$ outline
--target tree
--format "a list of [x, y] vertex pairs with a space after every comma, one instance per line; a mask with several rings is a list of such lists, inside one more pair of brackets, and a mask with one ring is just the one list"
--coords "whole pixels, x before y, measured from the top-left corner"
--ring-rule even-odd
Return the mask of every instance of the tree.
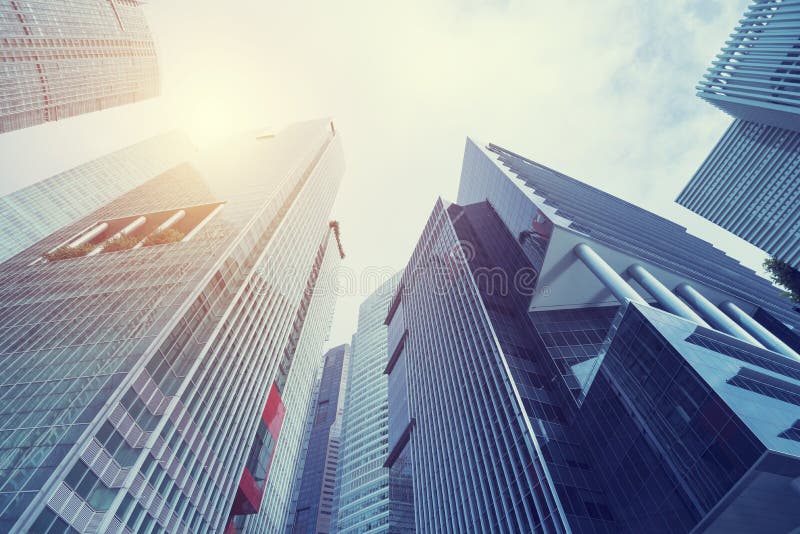
[[144, 243], [145, 246], [150, 246], [166, 244], [178, 242], [184, 238], [185, 234], [171, 228], [166, 229], [158, 232], [147, 237]]
[[123, 235], [108, 241], [103, 248], [103, 252], [114, 252], [131, 249], [139, 242], [139, 238]]
[[49, 261], [56, 261], [85, 256], [96, 246], [90, 243], [86, 243], [75, 247], [63, 246], [52, 252], [44, 254], [45, 259]]
[[800, 271], [787, 263], [775, 257], [765, 259], [763, 266], [771, 276], [772, 281], [786, 289], [785, 295], [794, 302], [800, 303]]

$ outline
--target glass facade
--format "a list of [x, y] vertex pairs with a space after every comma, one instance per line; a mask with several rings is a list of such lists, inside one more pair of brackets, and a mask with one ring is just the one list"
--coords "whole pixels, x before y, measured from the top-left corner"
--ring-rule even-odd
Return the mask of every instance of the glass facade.
[[800, 392], [800, 364], [649, 307], [630, 304], [617, 317], [613, 339], [605, 355], [601, 371], [588, 396], [577, 422], [620, 529], [631, 532], [687, 532], [694, 528], [700, 531], [741, 533], [752, 532], [788, 532], [800, 525], [799, 496], [791, 481], [800, 473], [800, 442], [783, 433], [797, 422], [799, 404], [792, 392]]
[[337, 466], [340, 446], [340, 423], [346, 391], [347, 371], [350, 355], [350, 345], [342, 345], [329, 350], [324, 357], [324, 364], [313, 409], [308, 412], [311, 419], [310, 430], [304, 457], [298, 466], [298, 477], [295, 482], [297, 494], [296, 503], [291, 511], [286, 531], [290, 533], [306, 534], [327, 533], [331, 531], [331, 518], [333, 510]]
[[[244, 136], [176, 167], [108, 203], [95, 212], [55, 232], [0, 265], [0, 411], [0, 530], [30, 532], [218, 532], [239, 522], [234, 499], [242, 489], [252, 503], [260, 498], [244, 477], [258, 440], [270, 442], [258, 429], [265, 423], [279, 432], [277, 448], [265, 479], [263, 499], [271, 498], [271, 483], [283, 442], [296, 438], [287, 429], [296, 397], [310, 397], [311, 383], [302, 379], [317, 366], [333, 307], [332, 274], [339, 261], [337, 242], [327, 219], [343, 170], [340, 140], [326, 120], [293, 125], [271, 139]], [[224, 207], [178, 242], [56, 261], [40, 261], [42, 255], [99, 221], [219, 202]], [[282, 408], [286, 415], [277, 428], [274, 423]], [[278, 379], [284, 371], [289, 373], [281, 388]]]
[[85, 216], [123, 194], [187, 160], [195, 151], [186, 134], [176, 131], [146, 140], [61, 173], [0, 198], [0, 262], [27, 248], [55, 231]]
[[[437, 201], [388, 309], [389, 426], [387, 467], [398, 470], [398, 491], [409, 490], [417, 532], [786, 532], [800, 525], [795, 512], [800, 496], [793, 481], [800, 472], [798, 405], [800, 358], [770, 350], [707, 325], [698, 315], [682, 315], [669, 297], [671, 286], [692, 281], [715, 302], [738, 302], [761, 326], [790, 344], [797, 344], [800, 317], [764, 280], [675, 224], [493, 145], [482, 147], [468, 140], [458, 205]], [[645, 264], [664, 281], [663, 292], [637, 283], [627, 271], [630, 264]], [[594, 294], [628, 281], [647, 298], [595, 299]], [[579, 257], [577, 244], [590, 244], [609, 259], [600, 275]]]
[[133, 0], [74, 0], [69, 2], [13, 1], [0, 3], [0, 85], [3, 89], [0, 99], [0, 133], [142, 100], [159, 95], [159, 74], [154, 44], [140, 2]]
[[[410, 447], [416, 529], [421, 531], [494, 532], [566, 531], [581, 532], [615, 532], [613, 524], [601, 515], [607, 506], [586, 462], [585, 453], [576, 443], [568, 425], [578, 407], [572, 387], [576, 380], [568, 364], [562, 364], [563, 353], [547, 350], [527, 312], [527, 296], [498, 275], [530, 266], [525, 253], [488, 202], [462, 207], [438, 202], [418, 246], [407, 267], [396, 307], [389, 313], [390, 339], [399, 337], [396, 364], [390, 368], [390, 392], [398, 372], [407, 379], [398, 381], [399, 390], [407, 392], [406, 409], [401, 402], [390, 402], [390, 421], [399, 416], [396, 442], [390, 433], [390, 459], [397, 449]], [[561, 310], [542, 323], [541, 331], [555, 332], [551, 325], [573, 323], [575, 333], [609, 325], [609, 312], [603, 308], [594, 313], [587, 309], [570, 318]], [[562, 500], [567, 494], [596, 508], [567, 508]], [[576, 337], [573, 346], [580, 346]]]
[[678, 197], [677, 202], [756, 246], [796, 267], [800, 267], [800, 217], [797, 208], [800, 192], [800, 62], [795, 28], [800, 20], [800, 0], [754, 0], [697, 87], [697, 95], [734, 117], [734, 121]]
[[373, 532], [396, 532], [394, 518], [390, 508], [389, 469], [384, 466], [388, 452], [388, 381], [384, 371], [388, 362], [386, 312], [399, 282], [398, 274], [379, 287], [360, 305], [357, 331], [353, 337], [353, 342], [343, 420], [341, 448], [336, 487], [337, 507], [337, 532], [344, 533]]

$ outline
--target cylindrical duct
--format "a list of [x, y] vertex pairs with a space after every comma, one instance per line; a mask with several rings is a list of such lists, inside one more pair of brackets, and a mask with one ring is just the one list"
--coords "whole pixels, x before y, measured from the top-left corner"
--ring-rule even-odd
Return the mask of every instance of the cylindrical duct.
[[580, 243], [573, 248], [574, 252], [590, 270], [622, 304], [629, 300], [635, 302], [643, 304], [647, 304], [641, 296], [588, 245], [584, 243]]
[[683, 301], [674, 294], [647, 270], [642, 266], [638, 264], [634, 264], [628, 268], [628, 273], [669, 312], [704, 326], [709, 326], [702, 318]]
[[101, 234], [109, 228], [109, 224], [105, 222], [98, 225], [83, 235], [68, 244], [67, 247], [73, 248], [84, 244], [89, 242], [96, 237]]
[[161, 224], [152, 232], [146, 236], [133, 247], [135, 249], [142, 247], [144, 243], [149, 236], [157, 233], [167, 229], [180, 220], [185, 217], [187, 211], [183, 210], [179, 210], [179, 211], [170, 216], [168, 219]]
[[762, 346], [757, 340], [724, 313], [689, 284], [683, 283], [676, 287], [675, 292], [682, 297], [714, 328], [757, 346]]
[[86, 255], [88, 256], [92, 256], [100, 253], [108, 242], [129, 234], [141, 226], [146, 223], [146, 217], [140, 216], [115, 234], [110, 238], [99, 245]]
[[719, 305], [720, 309], [735, 321], [767, 348], [790, 358], [800, 361], [800, 355], [757, 321], [732, 302], [728, 301]]

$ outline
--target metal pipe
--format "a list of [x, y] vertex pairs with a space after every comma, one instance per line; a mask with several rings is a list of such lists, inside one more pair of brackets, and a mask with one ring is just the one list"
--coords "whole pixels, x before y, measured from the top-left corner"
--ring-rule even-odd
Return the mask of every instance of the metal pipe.
[[643, 304], [647, 304], [641, 296], [589, 246], [584, 243], [580, 243], [573, 248], [574, 252], [589, 269], [606, 287], [622, 304], [629, 300], [635, 302]]
[[146, 236], [135, 245], [132, 249], [137, 249], [142, 247], [149, 236], [165, 230], [170, 227], [175, 223], [183, 218], [186, 214], [186, 210], [179, 210], [162, 223], [156, 229]]
[[108, 242], [126, 235], [143, 225], [146, 221], [146, 217], [140, 216], [129, 224], [99, 245], [87, 254], [87, 256], [92, 256], [100, 253]]
[[28, 266], [33, 266], [45, 262], [45, 257], [50, 254], [63, 247], [67, 247], [71, 242], [83, 236], [85, 232], [89, 231], [95, 227], [95, 224], [92, 224], [78, 232], [74, 234], [67, 239], [63, 241], [58, 245], [50, 249], [46, 253], [32, 261]]
[[105, 222], [98, 225], [88, 232], [71, 242], [66, 245], [67, 247], [72, 248], [82, 245], [90, 241], [99, 235], [106, 230], [110, 225], [106, 222]]
[[628, 269], [628, 273], [669, 312], [707, 327], [709, 326], [695, 311], [673, 293], [654, 276], [642, 266], [638, 264], [633, 264]]
[[790, 358], [800, 361], [800, 355], [757, 321], [734, 303], [727, 300], [719, 306], [721, 310], [735, 321], [767, 348]]
[[190, 231], [181, 239], [181, 242], [185, 242], [189, 240], [193, 237], [220, 211], [221, 211], [225, 204], [222, 203], [217, 206], [205, 217]]
[[756, 339], [726, 315], [710, 301], [701, 294], [693, 287], [686, 283], [682, 283], [675, 288], [675, 292], [682, 297], [714, 328], [757, 346], [763, 347]]

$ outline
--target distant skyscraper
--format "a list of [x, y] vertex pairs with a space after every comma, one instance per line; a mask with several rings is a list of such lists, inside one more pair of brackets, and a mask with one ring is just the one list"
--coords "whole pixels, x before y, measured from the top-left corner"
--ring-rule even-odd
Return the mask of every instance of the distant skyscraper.
[[[416, 530], [427, 532], [571, 532], [575, 533], [786, 532], [800, 525], [800, 496], [795, 481], [800, 472], [800, 396], [800, 356], [786, 344], [800, 341], [787, 326], [800, 327], [800, 317], [768, 282], [673, 223], [499, 147], [467, 142], [457, 205], [437, 201], [389, 309], [389, 467], [406, 458], [403, 470], [411, 474]], [[761, 324], [752, 316], [771, 317]]]
[[337, 532], [344, 534], [363, 532], [408, 532], [414, 529], [413, 517], [408, 521], [408, 502], [390, 498], [390, 471], [385, 465], [388, 454], [387, 441], [389, 432], [388, 411], [389, 395], [387, 377], [384, 373], [389, 356], [387, 351], [388, 329], [384, 323], [389, 304], [396, 290], [400, 277], [400, 272], [382, 285], [360, 305], [358, 327], [354, 337], [343, 423], [343, 435], [337, 482]]
[[800, 267], [800, 211], [796, 208], [800, 200], [800, 50], [796, 29], [800, 21], [800, 0], [756, 0], [745, 14], [734, 33], [697, 87], [699, 96], [734, 117], [734, 121], [678, 198], [677, 202], [762, 249], [796, 267]]
[[79, 0], [69, 2], [41, 2], [7, 1], [0, 3], [0, 60], [3, 64], [0, 76], [0, 133], [139, 101], [159, 94], [159, 76], [154, 44], [139, 0]]
[[85, 216], [121, 195], [185, 161], [193, 154], [194, 147], [184, 134], [177, 131], [155, 137], [91, 161], [0, 198], [0, 262], [23, 250], [53, 232]]
[[328, 285], [340, 260], [338, 242], [327, 219], [344, 169], [339, 138], [326, 120], [293, 125], [275, 136], [243, 136], [172, 169], [59, 230], [0, 265], [0, 505], [0, 532], [219, 532], [243, 527], [243, 517], [257, 513], [263, 501], [280, 499], [283, 488], [272, 483], [273, 469], [280, 465], [277, 452], [295, 437], [289, 425], [296, 398], [311, 396], [311, 383], [330, 324], [335, 295]]
[[341, 422], [347, 379], [347, 372], [350, 356], [350, 345], [341, 345], [328, 351], [324, 357], [324, 364], [314, 408], [308, 412], [312, 420], [307, 449], [303, 463], [299, 470], [300, 477], [294, 482], [298, 487], [298, 496], [295, 508], [291, 511], [287, 532], [299, 534], [326, 534], [331, 531], [331, 521], [341, 433]]

